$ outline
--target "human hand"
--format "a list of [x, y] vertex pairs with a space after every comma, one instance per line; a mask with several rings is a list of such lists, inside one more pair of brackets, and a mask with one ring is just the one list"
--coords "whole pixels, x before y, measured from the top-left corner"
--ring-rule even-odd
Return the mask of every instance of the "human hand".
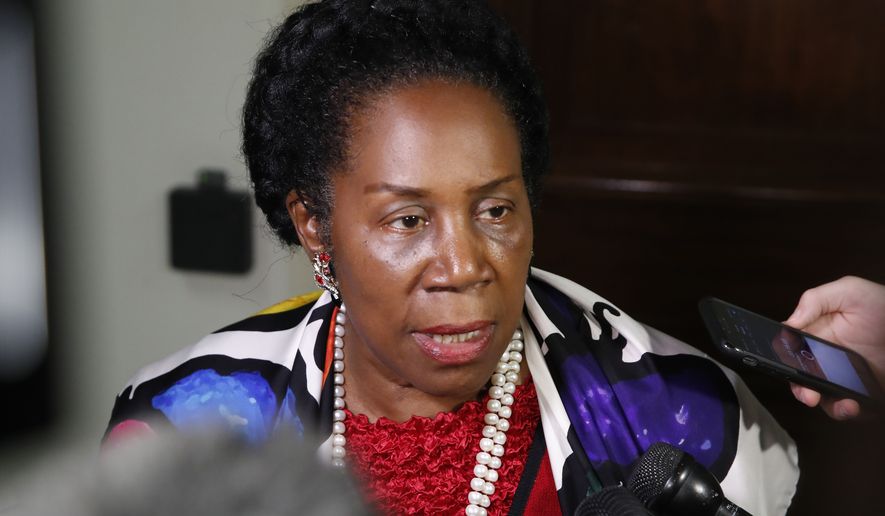
[[[885, 286], [857, 277], [847, 276], [840, 279], [806, 291], [801, 297], [796, 308], [786, 324], [853, 350], [866, 359], [880, 385], [885, 384]], [[857, 401], [846, 399], [830, 399], [811, 389], [793, 384], [792, 388], [794, 396], [803, 403], [811, 407], [820, 405], [830, 417], [840, 420], [856, 417], [861, 411]]]

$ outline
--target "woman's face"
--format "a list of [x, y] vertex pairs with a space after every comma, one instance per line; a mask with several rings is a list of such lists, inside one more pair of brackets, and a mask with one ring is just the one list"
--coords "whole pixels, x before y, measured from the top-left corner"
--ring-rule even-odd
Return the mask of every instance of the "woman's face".
[[521, 171], [520, 147], [516, 127], [492, 93], [472, 85], [429, 82], [399, 89], [380, 97], [355, 117], [348, 170], [333, 176], [335, 203], [332, 216], [333, 265], [347, 311], [349, 323], [346, 345], [349, 384], [357, 373], [436, 396], [468, 399], [484, 386], [519, 322], [532, 248], [532, 215]]

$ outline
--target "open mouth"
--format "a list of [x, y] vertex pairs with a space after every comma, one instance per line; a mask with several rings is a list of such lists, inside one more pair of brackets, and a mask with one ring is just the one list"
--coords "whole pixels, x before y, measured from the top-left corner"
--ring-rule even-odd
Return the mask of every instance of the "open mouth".
[[477, 330], [466, 332], [467, 333], [449, 334], [429, 334], [436, 342], [443, 344], [460, 343], [477, 338], [481, 333]]
[[472, 361], [483, 353], [490, 343], [494, 330], [494, 324], [488, 321], [480, 321], [463, 325], [446, 325], [423, 329], [412, 334], [420, 349], [435, 360], [447, 364], [459, 364]]

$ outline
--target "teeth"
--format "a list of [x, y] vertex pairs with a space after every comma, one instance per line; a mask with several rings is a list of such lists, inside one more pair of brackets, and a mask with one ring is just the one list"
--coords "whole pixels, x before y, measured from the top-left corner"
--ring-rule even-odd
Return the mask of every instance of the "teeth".
[[457, 334], [447, 334], [443, 335], [439, 334], [431, 334], [432, 338], [437, 342], [443, 344], [459, 343], [476, 338], [479, 334], [478, 330]]

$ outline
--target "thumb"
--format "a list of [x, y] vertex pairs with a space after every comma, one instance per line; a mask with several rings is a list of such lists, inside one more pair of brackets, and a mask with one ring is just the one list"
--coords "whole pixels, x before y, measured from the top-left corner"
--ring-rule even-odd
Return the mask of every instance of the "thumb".
[[843, 296], [845, 279], [829, 283], [804, 291], [794, 311], [784, 323], [795, 328], [805, 328], [823, 315], [838, 310]]
[[803, 306], [801, 299], [799, 304], [795, 309], [788, 319], [784, 321], [785, 325], [800, 329], [805, 327], [812, 323], [820, 314], [820, 310], [814, 311], [804, 306]]

